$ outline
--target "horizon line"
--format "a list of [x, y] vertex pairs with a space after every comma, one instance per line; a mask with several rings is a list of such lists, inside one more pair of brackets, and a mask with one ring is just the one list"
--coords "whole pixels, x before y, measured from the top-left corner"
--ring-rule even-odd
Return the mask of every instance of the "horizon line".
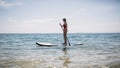
[[[63, 32], [59, 33], [56, 32], [56, 33], [51, 32], [51, 33], [50, 32], [46, 33], [32, 32], [34, 33], [30, 32], [23, 32], [25, 33], [21, 32], [3, 32], [5, 33], [0, 33], [1, 34], [63, 34], [61, 33]], [[74, 34], [81, 33], [79, 34], [86, 33], [120, 33], [120, 32], [72, 32], [70, 33], [66, 33], [69, 34]]]

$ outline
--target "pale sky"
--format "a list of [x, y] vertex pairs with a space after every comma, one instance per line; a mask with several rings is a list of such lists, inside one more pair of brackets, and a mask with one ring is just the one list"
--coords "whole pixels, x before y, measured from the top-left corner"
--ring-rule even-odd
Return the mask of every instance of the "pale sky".
[[59, 23], [62, 23], [62, 18], [66, 18], [67, 20], [69, 33], [107, 33], [112, 32], [114, 33], [119, 32], [120, 34], [120, 0], [0, 0], [0, 33], [61, 33], [62, 31], [60, 25], [59, 27]]

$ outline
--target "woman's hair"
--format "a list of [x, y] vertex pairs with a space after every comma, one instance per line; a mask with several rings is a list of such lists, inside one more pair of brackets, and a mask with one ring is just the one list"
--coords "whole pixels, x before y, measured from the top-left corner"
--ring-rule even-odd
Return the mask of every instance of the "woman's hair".
[[63, 18], [63, 21], [66, 22], [66, 18]]

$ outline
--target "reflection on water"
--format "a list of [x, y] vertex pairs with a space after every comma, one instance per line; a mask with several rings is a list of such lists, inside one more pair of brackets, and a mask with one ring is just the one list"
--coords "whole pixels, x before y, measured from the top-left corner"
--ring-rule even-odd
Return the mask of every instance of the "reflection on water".
[[63, 56], [64, 64], [63, 62], [63, 67], [69, 68], [69, 63], [71, 62], [70, 59], [67, 55], [67, 47], [64, 47], [63, 49], [64, 55]]

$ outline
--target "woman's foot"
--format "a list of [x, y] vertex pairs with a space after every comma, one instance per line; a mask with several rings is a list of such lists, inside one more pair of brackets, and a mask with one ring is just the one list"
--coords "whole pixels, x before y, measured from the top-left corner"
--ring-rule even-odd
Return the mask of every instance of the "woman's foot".
[[67, 43], [63, 43], [64, 46], [67, 46]]

